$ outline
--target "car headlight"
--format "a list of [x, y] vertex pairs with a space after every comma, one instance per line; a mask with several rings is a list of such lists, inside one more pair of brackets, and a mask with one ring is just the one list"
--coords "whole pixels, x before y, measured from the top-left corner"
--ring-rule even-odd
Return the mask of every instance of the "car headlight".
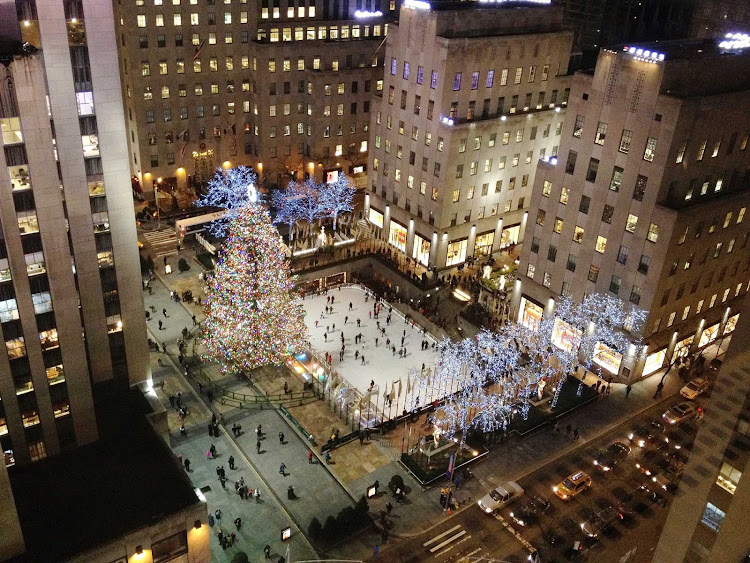
[[639, 440], [638, 445], [639, 443], [639, 447], [644, 447], [645, 445], [645, 440]]
[[599, 465], [599, 462], [596, 460], [594, 460], [593, 463], [596, 467], [597, 466]]
[[605, 471], [610, 471], [610, 467], [606, 466], [604, 466], [603, 469]]
[[558, 487], [557, 486], [553, 486], [553, 491], [557, 492], [558, 491]]
[[509, 513], [511, 517], [514, 517], [514, 513], [512, 512]]
[[631, 433], [628, 436], [629, 440], [633, 440], [634, 439], [634, 435], [635, 434]]

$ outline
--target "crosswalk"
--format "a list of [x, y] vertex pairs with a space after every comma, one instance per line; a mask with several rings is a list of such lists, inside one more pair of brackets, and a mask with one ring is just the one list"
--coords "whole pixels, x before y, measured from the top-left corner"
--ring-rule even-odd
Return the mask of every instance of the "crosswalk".
[[158, 258], [177, 254], [177, 237], [174, 229], [163, 229], [161, 230], [144, 232], [144, 237], [152, 249], [155, 257]]
[[472, 536], [462, 525], [458, 524], [436, 535], [423, 543], [423, 547], [425, 547], [429, 553], [428, 557], [432, 559], [439, 559], [445, 562], [467, 563], [484, 554], [484, 548], [475, 546], [477, 542], [470, 542]]

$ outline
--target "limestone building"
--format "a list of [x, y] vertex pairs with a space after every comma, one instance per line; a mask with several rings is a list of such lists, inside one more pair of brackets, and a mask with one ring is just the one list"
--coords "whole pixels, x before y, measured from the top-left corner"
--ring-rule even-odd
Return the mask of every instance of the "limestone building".
[[732, 332], [738, 319], [738, 306], [750, 287], [747, 207], [750, 203], [750, 151], [748, 147], [747, 105], [750, 98], [750, 57], [747, 42], [728, 43], [713, 39], [630, 45], [601, 51], [594, 72], [575, 74], [557, 163], [539, 162], [512, 306], [518, 321], [529, 324], [552, 309], [556, 295], [568, 295], [578, 302], [588, 293], [608, 293], [619, 296], [627, 306], [638, 306], [649, 314], [642, 335], [645, 345], [624, 359], [601, 345], [596, 360], [604, 376], [632, 381], [655, 372], [680, 356], [719, 341]]
[[446, 268], [464, 263], [468, 258], [488, 254], [519, 239], [538, 160], [556, 157], [569, 90], [568, 65], [572, 36], [561, 28], [561, 11], [548, 6], [510, 5], [485, 6], [472, 3], [438, 3], [410, 2], [401, 7], [398, 25], [391, 26], [386, 44], [385, 75], [382, 96], [374, 99], [371, 115], [369, 181], [364, 210], [376, 233], [408, 258], [428, 267]]
[[285, 186], [291, 178], [314, 174], [320, 181], [344, 172], [362, 186], [366, 177], [371, 97], [382, 86], [383, 42], [396, 7], [395, 0], [296, 0], [249, 2], [245, 0], [132, 0], [114, 3], [126, 110], [130, 167], [147, 192], [160, 184], [181, 190], [209, 179], [218, 166], [254, 165], [262, 183]]

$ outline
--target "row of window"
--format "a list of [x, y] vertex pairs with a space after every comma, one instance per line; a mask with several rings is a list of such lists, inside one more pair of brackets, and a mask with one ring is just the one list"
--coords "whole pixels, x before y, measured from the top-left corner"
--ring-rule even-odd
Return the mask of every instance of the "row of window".
[[[197, 26], [201, 25], [199, 13], [195, 12], [188, 14], [184, 14], [184, 19], [182, 13], [177, 12], [171, 15], [171, 24], [175, 27], [179, 27], [183, 25], [183, 20], [191, 26]], [[231, 12], [226, 12], [219, 14], [220, 20], [217, 20], [216, 12], [208, 12], [202, 25], [216, 25], [217, 21], [221, 21], [224, 25], [231, 25], [233, 22], [234, 14]], [[154, 15], [154, 27], [164, 27], [166, 22], [170, 20], [170, 16], [159, 13]], [[138, 28], [148, 28], [148, 17], [144, 14], [138, 14], [136, 17]], [[248, 11], [241, 11], [239, 14], [239, 23], [244, 24], [248, 23]], [[315, 9], [313, 5], [311, 8], [314, 14]]]
[[[675, 163], [679, 164], [683, 162], [689, 145], [689, 139], [685, 139], [681, 144], [677, 153]], [[725, 155], [730, 155], [734, 151], [739, 133], [735, 131], [730, 136], [726, 144]], [[708, 144], [708, 139], [704, 137], [698, 148], [695, 161], [702, 161], [705, 155]], [[716, 158], [719, 154], [721, 148], [724, 141], [723, 137], [718, 138], [720, 139], [715, 140], [710, 151], [711, 158]], [[742, 136], [738, 150], [746, 150], [750, 134], [746, 132]]]
[[[680, 317], [678, 321], [677, 317], [678, 311], [672, 311], [667, 317], [666, 328], [672, 327], [675, 321], [680, 322], [685, 321], [691, 313], [691, 306], [687, 305], [680, 312]], [[742, 291], [743, 283], [739, 281], [734, 288], [725, 288], [721, 294], [721, 303], [725, 303], [730, 297], [738, 297]], [[701, 314], [704, 309], [705, 299], [699, 300], [693, 313], [696, 316]], [[713, 308], [717, 301], [719, 294], [717, 293], [712, 295], [706, 308], [708, 310]], [[651, 333], [657, 333], [661, 328], [662, 318], [660, 317], [655, 322]], [[746, 293], [750, 288], [750, 281], [745, 289]]]

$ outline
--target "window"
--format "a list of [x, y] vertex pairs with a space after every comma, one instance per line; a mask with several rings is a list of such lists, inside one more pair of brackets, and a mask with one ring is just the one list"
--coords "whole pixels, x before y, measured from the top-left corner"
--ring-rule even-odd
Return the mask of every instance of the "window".
[[683, 162], [684, 157], [686, 150], [688, 141], [686, 139], [679, 147], [675, 162], [679, 164]]
[[584, 229], [580, 226], [576, 226], [574, 230], [573, 241], [579, 243], [581, 243], [583, 238], [584, 233]]
[[609, 205], [605, 204], [603, 211], [601, 221], [607, 223], [607, 224], [611, 224], [612, 218], [614, 211], [614, 207]]
[[478, 89], [479, 79], [479, 72], [475, 70], [472, 74], [471, 90], [476, 90]]
[[544, 226], [545, 222], [546, 214], [545, 210], [539, 209], [537, 214], [536, 223], [536, 224], [540, 226]]
[[658, 225], [654, 224], [655, 223], [650, 223], [647, 236], [647, 240], [651, 242], [656, 243], [658, 239], [659, 229]]
[[591, 157], [589, 164], [586, 177], [586, 181], [592, 182], [596, 181], [597, 174], [598, 172], [599, 160]]
[[548, 250], [548, 254], [547, 259], [552, 262], [555, 262], [556, 258], [557, 250], [556, 246], [552, 245], [550, 245]]
[[637, 177], [633, 194], [633, 199], [638, 201], [642, 201], [645, 194], [646, 186], [648, 178], [640, 174]]
[[457, 202], [460, 200], [460, 189], [454, 189], [452, 193], [452, 202], [456, 203]]
[[463, 164], [458, 164], [456, 167], [456, 178], [462, 178], [463, 176]]
[[566, 269], [572, 272], [576, 271], [577, 262], [577, 258], [574, 254], [569, 254], [568, 259], [566, 265]]
[[615, 275], [613, 275], [610, 282], [609, 289], [612, 293], [617, 294], [619, 293], [621, 285], [621, 278]]
[[564, 223], [562, 219], [560, 217], [556, 217], [554, 221], [553, 227], [553, 231], [556, 233], [560, 234], [562, 232]]
[[719, 532], [725, 516], [725, 512], [709, 502], [706, 506], [701, 522], [716, 532]]
[[607, 241], [606, 237], [602, 237], [601, 235], [597, 237], [597, 240], [595, 248], [596, 252], [600, 253], [604, 253], [606, 249]]
[[626, 264], [628, 256], [629, 250], [627, 246], [621, 245], [619, 249], [618, 254], [617, 260], [619, 263]]
[[137, 15], [137, 27], [141, 28], [145, 28], [146, 26], [146, 16], [144, 15]]
[[568, 174], [574, 174], [575, 168], [577, 157], [577, 152], [570, 149], [568, 156], [566, 164], [565, 172]]
[[591, 200], [592, 199], [588, 196], [583, 195], [581, 199], [579, 206], [579, 212], [586, 214], [588, 214]]
[[433, 70], [432, 72], [431, 70], [430, 88], [432, 89], [436, 89], [437, 88], [438, 76], [438, 72]]
[[638, 286], [633, 286], [629, 297], [630, 302], [634, 303], [634, 304], [638, 305], [640, 301], [642, 289]]
[[521, 83], [523, 68], [521, 67], [517, 67], [515, 71], [514, 82], [514, 84], [519, 84]]
[[528, 264], [527, 269], [527, 277], [530, 279], [534, 279], [535, 270], [535, 266], [532, 264]]
[[632, 139], [632, 131], [624, 129], [622, 133], [620, 142], [619, 147], [619, 152], [627, 154], [629, 151]]
[[643, 159], [649, 162], [653, 162], [656, 148], [657, 144], [657, 139], [650, 137], [647, 140], [646, 146], [644, 152]]
[[625, 229], [627, 232], [634, 233], [637, 225], [638, 219], [637, 215], [629, 214], [627, 220]]
[[604, 145], [604, 142], [606, 137], [607, 127], [607, 123], [599, 122], [597, 128], [596, 136], [595, 139], [595, 143], [600, 145]]
[[569, 195], [570, 191], [568, 188], [564, 187], [561, 189], [561, 193], [560, 197], [559, 202], [564, 205], [567, 205], [569, 200]]
[[580, 114], [576, 116], [573, 133], [573, 136], [580, 138], [582, 135], [582, 131], [584, 123], [584, 116]]
[[460, 73], [455, 73], [454, 77], [453, 86], [453, 91], [457, 91], [460, 90], [462, 73], [458, 72]]
[[734, 494], [737, 486], [742, 475], [742, 472], [738, 470], [728, 463], [724, 462], [719, 473], [716, 484], [724, 489], [731, 494]]
[[597, 281], [600, 269], [597, 266], [591, 265], [589, 271], [588, 276], [588, 280], [594, 283], [598, 282]]
[[543, 186], [542, 195], [545, 197], [549, 197], [551, 192], [552, 183], [548, 180], [544, 180], [543, 182]]

